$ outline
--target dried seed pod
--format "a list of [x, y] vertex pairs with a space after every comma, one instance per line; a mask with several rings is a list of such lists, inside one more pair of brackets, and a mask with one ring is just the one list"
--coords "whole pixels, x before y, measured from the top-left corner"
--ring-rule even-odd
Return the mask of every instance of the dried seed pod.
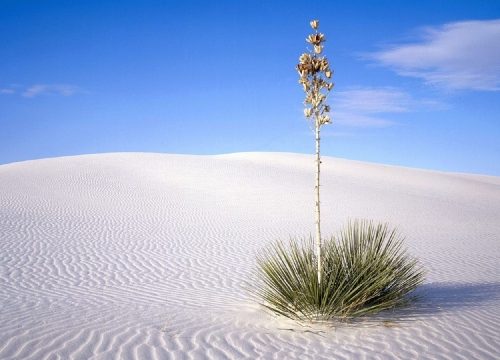
[[299, 63], [304, 64], [310, 63], [311, 61], [311, 55], [306, 53], [304, 53], [300, 56], [299, 61]]
[[297, 70], [299, 74], [301, 77], [302, 78], [306, 77], [308, 73], [309, 73], [311, 68], [311, 64], [298, 64], [297, 66]]
[[321, 124], [327, 124], [331, 123], [331, 121], [328, 115], [321, 115], [319, 119]]
[[308, 35], [310, 36], [305, 40], [313, 45], [319, 45], [323, 42], [325, 41], [324, 34], [318, 33], [314, 34]]
[[321, 63], [320, 69], [321, 71], [325, 71], [329, 69], [329, 67], [328, 60], [324, 57], [320, 59], [320, 65]]
[[310, 26], [315, 30], [317, 30], [317, 29], [319, 26], [319, 21], [317, 20], [313, 20], [310, 22]]
[[317, 73], [317, 71], [321, 71], [322, 63], [323, 62], [319, 59], [313, 59], [313, 68]]

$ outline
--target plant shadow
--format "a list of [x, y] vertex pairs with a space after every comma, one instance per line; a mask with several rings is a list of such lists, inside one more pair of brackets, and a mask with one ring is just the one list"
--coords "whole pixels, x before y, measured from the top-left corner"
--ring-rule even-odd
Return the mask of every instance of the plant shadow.
[[408, 306], [384, 311], [376, 315], [355, 319], [348, 323], [360, 325], [381, 325], [389, 327], [396, 327], [405, 322], [419, 320], [434, 316], [477, 307], [489, 302], [500, 300], [500, 282], [489, 282], [487, 283], [430, 283], [422, 285], [414, 291], [412, 300]]
[[488, 283], [430, 283], [422, 285], [414, 291], [415, 300], [407, 307], [393, 310], [392, 314], [407, 318], [431, 316], [442, 313], [450, 312], [480, 306], [488, 302], [500, 299], [500, 283], [496, 282], [490, 282]]

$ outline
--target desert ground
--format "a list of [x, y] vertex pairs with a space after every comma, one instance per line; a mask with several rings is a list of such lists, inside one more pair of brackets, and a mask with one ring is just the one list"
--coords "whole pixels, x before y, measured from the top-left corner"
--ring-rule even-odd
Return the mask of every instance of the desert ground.
[[255, 275], [255, 255], [275, 240], [310, 236], [314, 231], [314, 156], [288, 153], [241, 153], [210, 156], [139, 153], [113, 153], [43, 159], [0, 165], [0, 359], [414, 359], [500, 359], [500, 177], [440, 172], [366, 163], [323, 156], [322, 173], [322, 224], [324, 237], [337, 232], [351, 218], [371, 219], [391, 223], [405, 235], [409, 253], [419, 258], [427, 273], [425, 284], [415, 291], [420, 299], [409, 308], [396, 310], [360, 320], [319, 325], [299, 324], [268, 314], [249, 294]]

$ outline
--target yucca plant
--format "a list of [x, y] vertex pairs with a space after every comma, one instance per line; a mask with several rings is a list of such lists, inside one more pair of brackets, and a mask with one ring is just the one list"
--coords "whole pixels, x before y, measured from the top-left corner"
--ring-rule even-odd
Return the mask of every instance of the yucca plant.
[[254, 289], [254, 293], [259, 296], [261, 304], [273, 312], [295, 320], [321, 320], [342, 319], [370, 314], [404, 305], [411, 299], [408, 295], [424, 280], [424, 273], [417, 260], [407, 255], [402, 238], [395, 229], [390, 229], [387, 224], [374, 224], [369, 221], [353, 221], [339, 235], [324, 242], [322, 251], [324, 255], [322, 281], [318, 283], [315, 248], [313, 239], [299, 241], [291, 239], [288, 244], [281, 242], [276, 242], [258, 257], [258, 284]]

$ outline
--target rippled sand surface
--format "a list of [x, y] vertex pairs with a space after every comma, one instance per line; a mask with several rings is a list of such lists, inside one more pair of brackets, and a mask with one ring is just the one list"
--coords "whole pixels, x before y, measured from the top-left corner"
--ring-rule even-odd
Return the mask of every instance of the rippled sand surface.
[[410, 308], [351, 323], [306, 327], [275, 318], [253, 303], [245, 289], [255, 267], [255, 253], [275, 239], [309, 235], [314, 231], [313, 156], [275, 153], [244, 153], [214, 156], [195, 156], [137, 153], [116, 153], [47, 159], [0, 165], [0, 359], [310, 359], [405, 359], [419, 357], [437, 359], [499, 359], [500, 350], [500, 178], [436, 172], [388, 166], [324, 157], [322, 177], [322, 216], [324, 236], [335, 232], [350, 218], [368, 218], [392, 223], [406, 235], [409, 252], [420, 258], [428, 273], [425, 285], [418, 290], [421, 300]]

